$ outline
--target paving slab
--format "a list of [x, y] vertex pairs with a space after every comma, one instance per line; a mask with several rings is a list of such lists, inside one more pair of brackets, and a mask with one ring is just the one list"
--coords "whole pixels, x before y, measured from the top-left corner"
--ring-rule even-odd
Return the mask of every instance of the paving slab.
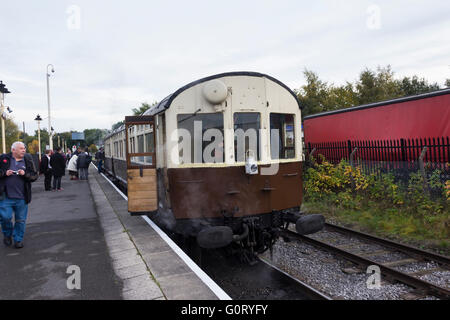
[[[175, 275], [167, 277], [158, 278], [158, 282], [163, 289], [164, 287], [164, 293], [168, 300], [175, 300], [186, 299], [186, 295], [185, 291], [189, 291], [189, 299], [194, 300], [216, 300], [217, 296], [211, 291], [209, 293], [204, 290], [205, 284], [192, 272], [188, 272], [190, 273]], [[184, 285], [180, 288], [180, 284]]]
[[[64, 190], [60, 192], [44, 191], [44, 179], [41, 175], [38, 180], [32, 184], [32, 201], [29, 206], [29, 210], [24, 240], [24, 248], [17, 249], [0, 245], [0, 299], [24, 300], [29, 299], [70, 299], [83, 300], [122, 299], [123, 280], [116, 276], [108, 251], [101, 226], [93, 203], [88, 182], [84, 181], [70, 181], [66, 175], [62, 180], [62, 186]], [[79, 267], [80, 283], [80, 289], [75, 288], [69, 284], [75, 284], [75, 277], [78, 273], [73, 267]]]

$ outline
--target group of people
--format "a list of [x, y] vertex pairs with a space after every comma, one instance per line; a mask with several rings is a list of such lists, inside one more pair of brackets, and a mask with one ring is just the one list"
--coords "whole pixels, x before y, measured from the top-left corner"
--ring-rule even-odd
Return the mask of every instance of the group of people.
[[[73, 154], [71, 152], [68, 148], [66, 155], [60, 147], [56, 147], [55, 151], [50, 150], [46, 150], [45, 155], [42, 157], [40, 165], [40, 173], [45, 175], [44, 184], [45, 191], [62, 191], [61, 183], [61, 179], [65, 174], [66, 166], [67, 166], [71, 180], [88, 180], [88, 169], [92, 159], [88, 152], [88, 148], [85, 148], [83, 152], [79, 146]], [[53, 186], [51, 182], [53, 176]]]
[[[10, 246], [14, 243], [15, 248], [19, 249], [24, 247], [23, 240], [25, 229], [25, 224], [28, 213], [28, 205], [31, 201], [31, 183], [37, 180], [40, 173], [44, 175], [44, 186], [46, 191], [61, 191], [61, 179], [65, 174], [66, 166], [68, 169], [72, 180], [88, 180], [88, 167], [92, 160], [86, 147], [83, 152], [79, 147], [73, 154], [68, 149], [66, 154], [59, 146], [54, 151], [46, 150], [45, 155], [42, 156], [38, 171], [31, 156], [26, 153], [26, 148], [23, 142], [18, 141], [13, 143], [11, 147], [11, 153], [0, 155], [0, 223], [4, 238], [3, 241], [6, 246]], [[104, 158], [103, 147], [95, 156], [99, 161], [103, 162]], [[99, 166], [99, 172], [101, 172], [101, 163]], [[13, 222], [13, 212], [15, 219], [14, 224]]]
[[88, 154], [88, 148], [85, 148], [83, 152], [79, 147], [73, 154], [68, 157], [68, 167], [70, 178], [70, 180], [88, 180], [88, 170], [89, 166], [92, 161], [92, 157]]

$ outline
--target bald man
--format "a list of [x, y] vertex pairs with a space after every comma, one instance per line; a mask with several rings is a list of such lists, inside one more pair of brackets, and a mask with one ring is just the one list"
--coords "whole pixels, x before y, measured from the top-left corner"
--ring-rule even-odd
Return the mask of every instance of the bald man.
[[[37, 180], [38, 174], [31, 156], [26, 154], [26, 150], [25, 145], [21, 142], [16, 142], [12, 144], [11, 153], [0, 155], [0, 210], [1, 226], [4, 237], [4, 244], [11, 247], [13, 239], [15, 244], [15, 248], [23, 248], [23, 240], [28, 209], [28, 205], [31, 201], [31, 183]], [[15, 219], [14, 225], [12, 221], [13, 211]]]

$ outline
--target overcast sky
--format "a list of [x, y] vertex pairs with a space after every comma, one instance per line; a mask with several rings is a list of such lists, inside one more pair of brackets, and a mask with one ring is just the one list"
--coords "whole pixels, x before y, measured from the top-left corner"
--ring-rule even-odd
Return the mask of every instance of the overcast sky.
[[109, 128], [143, 102], [158, 101], [187, 83], [212, 74], [233, 71], [255, 71], [269, 74], [295, 89], [304, 84], [303, 70], [307, 68], [318, 73], [321, 79], [337, 85], [356, 80], [360, 71], [366, 67], [373, 69], [390, 64], [398, 77], [416, 74], [442, 86], [446, 78], [450, 78], [450, 1], [410, 0], [372, 1], [356, 0], [302, 1], [298, 0], [256, 1], [150, 1], [146, 0], [110, 1], [66, 1], [62, 0], [16, 1], [2, 0], [0, 8], [0, 77], [12, 93], [5, 96], [5, 104], [13, 109], [14, 120], [21, 126], [24, 120], [28, 134], [38, 129], [34, 117], [39, 113], [44, 120], [41, 127], [47, 127], [46, 66], [51, 63], [56, 68], [50, 79], [52, 125], [57, 132], [90, 128]]

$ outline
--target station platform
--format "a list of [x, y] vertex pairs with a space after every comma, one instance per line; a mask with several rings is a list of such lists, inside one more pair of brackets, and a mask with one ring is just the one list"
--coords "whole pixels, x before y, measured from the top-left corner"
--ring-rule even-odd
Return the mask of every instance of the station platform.
[[[62, 179], [62, 191], [44, 191], [43, 175], [32, 186], [32, 201], [29, 208], [23, 249], [0, 245], [0, 299], [22, 300], [26, 299], [137, 300], [205, 300], [230, 299], [228, 295], [224, 292], [205, 274], [156, 226], [146, 217], [133, 217], [128, 214], [126, 197], [108, 180], [91, 165], [88, 181], [70, 180], [67, 174]], [[80, 277], [79, 288], [74, 287], [76, 273], [73, 268], [78, 268]]]

